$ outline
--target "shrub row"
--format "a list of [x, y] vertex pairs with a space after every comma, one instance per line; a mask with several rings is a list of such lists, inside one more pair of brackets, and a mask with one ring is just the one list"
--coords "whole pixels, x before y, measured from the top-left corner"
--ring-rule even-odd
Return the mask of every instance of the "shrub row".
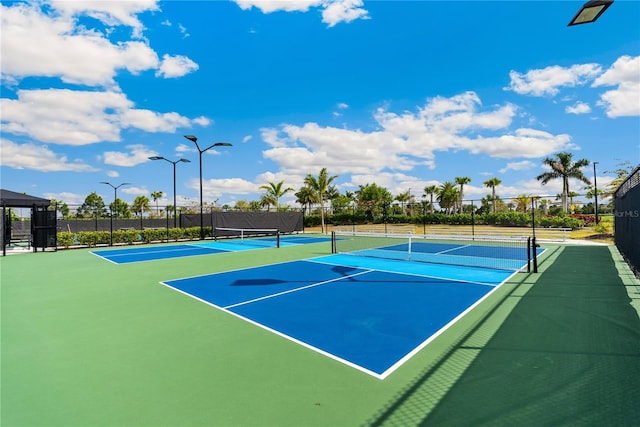
[[[531, 213], [513, 212], [502, 212], [498, 213], [487, 213], [475, 215], [467, 214], [451, 214], [436, 213], [419, 216], [393, 215], [371, 219], [367, 219], [364, 213], [349, 214], [343, 213], [325, 216], [325, 223], [335, 225], [363, 224], [369, 222], [395, 224], [416, 224], [471, 225], [524, 226], [531, 226], [532, 218]], [[564, 215], [552, 216], [541, 216], [535, 218], [536, 226], [545, 227], [578, 229], [593, 221], [592, 217], [581, 215], [568, 216]], [[321, 225], [320, 215], [307, 215], [304, 219], [304, 227], [312, 227]]]
[[[193, 227], [189, 228], [154, 229], [134, 230], [113, 230], [113, 244], [121, 244], [148, 243], [156, 241], [175, 241], [187, 239], [194, 240], [200, 238], [200, 227]], [[83, 246], [94, 247], [98, 245], [109, 245], [112, 241], [112, 236], [110, 231], [88, 231], [72, 232], [62, 231], [57, 233], [57, 242], [58, 246], [67, 248], [78, 245]], [[211, 235], [211, 227], [204, 227], [205, 235]]]

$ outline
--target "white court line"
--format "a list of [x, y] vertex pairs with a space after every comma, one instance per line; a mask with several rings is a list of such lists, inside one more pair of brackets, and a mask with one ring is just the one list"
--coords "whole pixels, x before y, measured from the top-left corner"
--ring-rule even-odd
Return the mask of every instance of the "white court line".
[[470, 245], [463, 245], [461, 246], [457, 246], [459, 247], [452, 248], [438, 252], [434, 253], [437, 254], [444, 254], [448, 252], [458, 250], [464, 248], [472, 246]]
[[302, 287], [289, 290], [269, 295], [238, 303], [224, 307], [224, 309], [229, 309], [244, 305], [263, 300], [268, 299], [290, 293], [295, 292], [329, 283], [338, 281], [358, 276], [364, 274], [369, 273], [375, 270], [366, 270], [361, 272], [332, 279], [307, 285]]
[[[407, 275], [432, 279], [436, 279], [447, 282], [447, 281], [451, 282], [466, 283], [479, 285], [493, 287], [499, 286], [501, 284], [496, 284], [460, 279], [415, 273], [407, 272], [401, 272], [392, 270], [384, 269], [373, 269], [367, 268], [372, 272], [376, 271], [381, 272], [394, 274], [401, 275]], [[365, 267], [335, 263], [328, 262], [324, 261], [320, 261], [315, 259], [307, 259], [306, 261], [322, 264], [364, 269]], [[389, 261], [398, 261], [396, 260], [386, 260]], [[505, 271], [503, 270], [495, 270], [498, 271]], [[513, 274], [508, 277], [511, 278]], [[405, 260], [400, 262], [406, 262]]]
[[160, 250], [146, 251], [141, 248], [139, 250], [131, 249], [131, 252], [125, 253], [115, 254], [110, 257], [115, 258], [122, 256], [126, 256], [146, 254], [156, 254], [172, 252], [192, 251], [199, 247], [195, 245], [185, 245], [189, 248], [182, 248], [172, 249], [168, 248], [164, 250]]

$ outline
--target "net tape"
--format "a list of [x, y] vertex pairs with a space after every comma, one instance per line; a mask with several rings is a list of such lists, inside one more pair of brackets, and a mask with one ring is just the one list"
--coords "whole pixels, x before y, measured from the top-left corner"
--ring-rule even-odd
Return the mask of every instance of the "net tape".
[[526, 236], [453, 236], [352, 232], [333, 232], [332, 237], [332, 252], [359, 256], [455, 265], [509, 270], [516, 271], [529, 271], [532, 252], [531, 240]]
[[278, 229], [262, 228], [244, 228], [222, 227], [214, 227], [213, 232], [214, 241], [220, 238], [232, 238], [239, 239], [243, 243], [262, 246], [271, 246], [280, 247], [280, 233]]

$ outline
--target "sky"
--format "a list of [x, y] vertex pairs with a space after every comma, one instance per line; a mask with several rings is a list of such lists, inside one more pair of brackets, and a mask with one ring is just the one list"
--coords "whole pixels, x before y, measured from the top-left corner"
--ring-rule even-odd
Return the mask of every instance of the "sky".
[[[233, 145], [212, 148], [202, 154], [203, 201], [232, 206], [238, 201], [258, 200], [264, 193], [260, 186], [279, 182], [298, 191], [307, 173], [316, 176], [325, 167], [341, 194], [371, 183], [387, 188], [394, 196], [408, 191], [420, 201], [424, 188], [467, 175], [472, 181], [464, 187], [464, 199], [480, 199], [491, 192], [483, 183], [494, 176], [502, 181], [495, 191], [502, 199], [519, 195], [556, 195], [563, 191], [559, 180], [543, 186], [535, 177], [546, 171], [542, 159], [564, 151], [596, 163], [598, 188], [612, 181], [618, 164], [640, 165], [640, 1], [618, 0], [594, 23], [567, 27], [584, 1], [364, 1], [360, 0], [108, 1], [1, 1], [0, 61], [1, 83], [0, 187], [78, 205], [93, 191], [110, 204], [115, 191], [103, 181], [119, 187], [117, 196], [130, 204], [136, 196], [163, 191], [159, 205], [173, 205], [173, 165], [147, 159], [152, 156], [190, 160], [176, 164], [176, 205], [183, 206], [199, 202], [199, 151], [184, 135], [197, 135], [201, 150], [219, 141]], [[281, 204], [298, 206], [292, 191], [280, 200]], [[572, 181], [570, 190], [585, 193], [584, 184]], [[590, 180], [594, 174], [591, 165], [583, 170]]]

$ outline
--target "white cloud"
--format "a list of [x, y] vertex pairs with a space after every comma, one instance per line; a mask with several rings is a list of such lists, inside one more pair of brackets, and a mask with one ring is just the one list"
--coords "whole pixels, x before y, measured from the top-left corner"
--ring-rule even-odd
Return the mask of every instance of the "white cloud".
[[140, 187], [132, 186], [128, 185], [123, 187], [119, 190], [119, 192], [135, 196], [149, 196], [150, 192], [149, 191], [146, 187]]
[[540, 130], [528, 128], [511, 129], [517, 108], [510, 104], [483, 109], [478, 95], [471, 91], [448, 98], [438, 97], [428, 100], [425, 105], [413, 112], [406, 111], [400, 114], [381, 108], [373, 115], [380, 129], [370, 132], [332, 127], [323, 127], [316, 123], [307, 123], [301, 126], [283, 125], [278, 129], [262, 129], [262, 137], [271, 147], [263, 152], [263, 156], [279, 164], [284, 174], [301, 174], [330, 165], [333, 173], [377, 176], [385, 170], [408, 171], [418, 166], [435, 167], [436, 154], [440, 151], [464, 150], [474, 154], [482, 154], [497, 158], [535, 158], [545, 156], [557, 151], [575, 148], [567, 134], [556, 135]]
[[17, 169], [28, 169], [45, 172], [60, 172], [64, 171], [79, 172], [86, 172], [98, 170], [80, 160], [70, 162], [67, 156], [58, 154], [44, 146], [32, 143], [18, 144], [4, 138], [0, 138], [0, 165], [4, 167], [9, 167]]
[[600, 65], [596, 64], [579, 64], [567, 68], [559, 66], [550, 66], [543, 69], [539, 69], [531, 70], [524, 74], [511, 70], [510, 75], [511, 81], [509, 87], [505, 90], [511, 90], [522, 95], [543, 96], [548, 95], [552, 96], [557, 94], [562, 87], [572, 87], [581, 85], [601, 74], [602, 70]]
[[155, 75], [167, 78], [171, 78], [180, 77], [192, 72], [198, 70], [199, 66], [192, 60], [185, 56], [178, 55], [172, 56], [165, 54], [158, 70]]
[[134, 37], [141, 37], [144, 26], [138, 19], [136, 15], [142, 12], [149, 11], [158, 11], [157, 0], [131, 0], [114, 2], [112, 1], [99, 1], [83, 2], [63, 0], [51, 0], [50, 2], [54, 9], [59, 12], [70, 16], [77, 15], [86, 15], [99, 20], [109, 26], [126, 26], [132, 28]]
[[[253, 182], [238, 178], [231, 178], [227, 179], [203, 179], [203, 198], [205, 202], [210, 202], [224, 195], [235, 194], [255, 194], [259, 185]], [[189, 188], [199, 191], [199, 187], [200, 183], [198, 179], [192, 179], [185, 185]]]
[[572, 106], [568, 106], [564, 109], [566, 113], [579, 115], [577, 114], [587, 114], [591, 112], [591, 108], [590, 108], [589, 104], [582, 102], [578, 101], [577, 103]]
[[247, 10], [255, 7], [265, 13], [270, 13], [279, 11], [292, 12], [307, 12], [313, 7], [318, 7], [322, 9], [322, 21], [332, 27], [342, 22], [348, 23], [358, 19], [368, 19], [368, 12], [362, 8], [363, 4], [363, 0], [234, 0], [242, 10]]
[[184, 38], [190, 37], [190, 35], [187, 30], [186, 27], [181, 24], [178, 24], [178, 27]]
[[127, 146], [125, 147], [131, 151], [127, 152], [118, 152], [114, 151], [104, 152], [104, 164], [117, 166], [130, 167], [151, 161], [147, 157], [156, 156], [159, 154], [155, 151], [150, 149], [143, 145], [136, 144]]
[[[72, 16], [43, 12], [37, 4], [19, 4], [9, 7], [0, 4], [1, 12], [0, 16], [2, 28], [1, 48], [2, 52], [2, 77], [15, 81], [27, 76], [59, 77], [63, 82], [96, 86], [113, 86], [115, 73], [120, 69], [125, 69], [134, 74], [158, 67], [158, 56], [145, 42], [135, 40], [112, 44], [101, 32], [79, 26]], [[136, 2], [58, 2], [59, 6], [71, 11], [80, 5], [113, 6], [115, 12], [127, 5], [132, 5]], [[114, 14], [132, 25], [137, 23], [127, 19], [120, 13]]]
[[[349, 105], [345, 103], [338, 103], [336, 106], [338, 110], [344, 110], [349, 108]], [[335, 118], [339, 118], [340, 117], [343, 115], [340, 111], [336, 111], [332, 113]]]
[[187, 127], [191, 124], [191, 120], [174, 112], [170, 113], [159, 113], [148, 110], [136, 109], [130, 109], [123, 111], [120, 115], [121, 125], [124, 127], [133, 127], [148, 132], [174, 132], [181, 127]]
[[500, 173], [505, 173], [510, 170], [518, 171], [530, 169], [536, 166], [536, 164], [530, 161], [526, 160], [522, 161], [516, 162], [509, 162], [505, 168], [500, 169]]
[[176, 148], [176, 153], [181, 153], [196, 152], [196, 150], [194, 146], [190, 146], [186, 144], [182, 144], [181, 142]]
[[270, 13], [278, 11], [284, 11], [288, 12], [297, 11], [305, 12], [309, 10], [309, 8], [321, 5], [324, 0], [233, 0], [239, 5], [241, 9], [246, 10], [251, 9], [253, 6], [259, 9], [264, 13]]
[[617, 89], [608, 91], [601, 95], [601, 101], [597, 104], [605, 108], [608, 117], [634, 116], [640, 116], [640, 56], [636, 57], [622, 56], [603, 74], [594, 81], [592, 87], [609, 86], [618, 86]]
[[212, 122], [211, 119], [208, 118], [204, 116], [200, 116], [192, 120], [193, 123], [204, 127], [208, 126], [213, 123]]
[[134, 128], [150, 132], [174, 132], [181, 127], [188, 127], [202, 121], [202, 119], [191, 120], [174, 112], [163, 113], [133, 108], [134, 104], [121, 92], [77, 91], [66, 89], [52, 89], [48, 90], [18, 90], [18, 99], [0, 98], [3, 132], [29, 136], [44, 142], [71, 145], [83, 145], [106, 141], [120, 141], [120, 131], [124, 128]]
[[358, 19], [368, 19], [368, 12], [362, 8], [363, 4], [363, 0], [336, 0], [334, 1], [325, 3], [325, 8], [322, 13], [322, 22], [326, 23], [329, 27], [333, 27], [339, 23], [344, 22], [348, 23]]
[[83, 195], [74, 193], [66, 192], [61, 192], [59, 193], [44, 193], [44, 197], [48, 199], [54, 199], [65, 203], [71, 207], [81, 205], [84, 201], [87, 195]]

